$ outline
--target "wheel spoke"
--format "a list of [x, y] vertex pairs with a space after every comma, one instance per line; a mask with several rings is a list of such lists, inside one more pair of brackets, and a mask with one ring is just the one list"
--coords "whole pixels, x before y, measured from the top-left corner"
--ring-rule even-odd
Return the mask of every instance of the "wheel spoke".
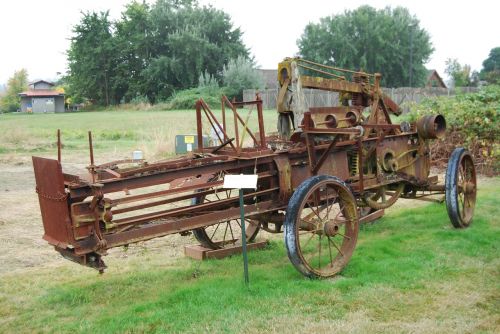
[[318, 266], [319, 270], [321, 267], [321, 244], [322, 234], [320, 234], [319, 237], [319, 244], [318, 242], [319, 248], [318, 264]]
[[[328, 243], [329, 254], [330, 262], [330, 266], [333, 267], [333, 260], [331, 246], [329, 240], [328, 241], [327, 245]], [[329, 239], [328, 235], [327, 238]]]
[[463, 195], [463, 193], [459, 193], [458, 196], [458, 198], [462, 206], [464, 206], [464, 201], [462, 197]]
[[314, 229], [316, 230], [304, 231], [298, 233], [299, 237], [301, 235], [309, 234], [307, 233], [312, 233], [313, 235], [317, 233], [313, 233], [316, 232], [323, 230], [321, 229]]
[[217, 224], [217, 225], [213, 233], [212, 232], [212, 236], [209, 238], [212, 240], [215, 234], [221, 223]]
[[305, 250], [306, 247], [316, 234], [317, 233], [312, 233], [311, 236], [301, 248], [304, 248]]
[[311, 206], [308, 202], [308, 205], [311, 210], [318, 218], [319, 219], [321, 220], [321, 218], [319, 214], [313, 207], [314, 206]]
[[225, 243], [227, 232], [228, 227], [229, 223], [227, 223], [225, 229], [223, 239], [223, 244]]
[[228, 222], [229, 227], [233, 242], [234, 244], [236, 241], [236, 240], [233, 233], [232, 227], [230, 222]]
[[328, 186], [325, 187], [326, 201], [326, 210], [325, 217], [324, 219], [326, 220], [328, 218], [330, 209], [329, 202]]
[[336, 232], [336, 234], [342, 236], [342, 237], [347, 239], [349, 240], [352, 238], [348, 236], [339, 232]]
[[[318, 248], [314, 248], [315, 250], [316, 251], [312, 251], [312, 253], [306, 261], [308, 263], [312, 263], [312, 261], [314, 257], [317, 253], [318, 252]], [[319, 239], [319, 236], [318, 237]]]
[[458, 183], [464, 183], [466, 181], [465, 176], [464, 166], [461, 165], [463, 164], [460, 164], [458, 170], [459, 168], [459, 180], [463, 181]]
[[339, 211], [336, 215], [334, 219], [334, 221], [337, 221], [338, 218], [341, 213], [343, 213], [343, 211], [345, 207], [346, 206], [342, 206]]
[[343, 252], [340, 249], [335, 243], [328, 235], [327, 237], [329, 242], [333, 243], [332, 244], [342, 256], [344, 256]]

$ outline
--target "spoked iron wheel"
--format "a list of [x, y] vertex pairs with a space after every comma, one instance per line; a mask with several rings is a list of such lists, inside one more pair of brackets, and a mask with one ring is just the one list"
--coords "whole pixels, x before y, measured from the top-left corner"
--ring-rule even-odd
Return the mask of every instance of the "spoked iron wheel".
[[[220, 249], [230, 247], [241, 244], [241, 219], [233, 219], [231, 220], [223, 221], [211, 226], [204, 227], [193, 230], [193, 234], [197, 240], [204, 247], [212, 249]], [[194, 199], [194, 204], [208, 202], [212, 202], [232, 198], [238, 199], [238, 190], [225, 189], [198, 199]], [[259, 231], [259, 223], [249, 219], [245, 219], [245, 230], [247, 241], [249, 243], [254, 241]], [[211, 181], [222, 180], [223, 175], [217, 175], [212, 178]]]
[[330, 277], [341, 271], [350, 259], [355, 247], [359, 228], [357, 207], [355, 199], [347, 185], [337, 177], [322, 175], [309, 178], [299, 186], [290, 199], [285, 218], [285, 243], [290, 260], [297, 270], [307, 277], [314, 278], [323, 278]]
[[472, 220], [475, 205], [477, 189], [475, 168], [472, 157], [468, 151], [463, 148], [456, 148], [453, 152], [449, 160], [446, 173], [445, 186], [446, 205], [449, 217], [454, 227], [459, 228], [463, 228], [469, 226]]

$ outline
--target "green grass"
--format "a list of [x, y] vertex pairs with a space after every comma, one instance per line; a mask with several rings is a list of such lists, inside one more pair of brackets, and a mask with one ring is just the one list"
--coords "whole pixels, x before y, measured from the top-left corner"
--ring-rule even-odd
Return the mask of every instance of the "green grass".
[[108, 273], [101, 276], [91, 270], [72, 264], [50, 268], [38, 268], [0, 278], [0, 326], [4, 332], [66, 332], [76, 333], [171, 332], [211, 332], [223, 333], [246, 332], [341, 332], [423, 332], [495, 332], [499, 329], [500, 289], [499, 273], [500, 209], [497, 196], [500, 178], [491, 180], [480, 189], [475, 218], [471, 227], [463, 230], [452, 229], [444, 205], [430, 204], [420, 208], [393, 210], [377, 223], [362, 227], [357, 248], [350, 262], [340, 275], [331, 280], [311, 280], [303, 278], [290, 264], [282, 241], [273, 241], [267, 249], [250, 253], [250, 289], [243, 286], [241, 256], [201, 263], [183, 258], [165, 264], [161, 254], [148, 254], [128, 260], [112, 259]]
[[[356, 250], [350, 262], [340, 275], [328, 280], [309, 280], [302, 277], [290, 264], [281, 238], [272, 241], [267, 249], [250, 253], [250, 289], [246, 289], [243, 283], [241, 256], [201, 263], [182, 257], [173, 259], [157, 250], [148, 250], [125, 258], [121, 250], [105, 259], [110, 269], [101, 277], [94, 271], [66, 261], [54, 261], [42, 266], [19, 268], [10, 273], [0, 275], [0, 333], [107, 333], [174, 332], [259, 333], [263, 332], [360, 333], [452, 333], [494, 333], [500, 331], [500, 261], [498, 257], [500, 244], [500, 208], [498, 196], [500, 178], [492, 178], [481, 184], [474, 222], [470, 228], [462, 230], [452, 229], [444, 205], [430, 204], [420, 208], [391, 210], [378, 224], [362, 226]], [[108, 154], [130, 155], [132, 149], [141, 148], [149, 155], [167, 155], [172, 151], [174, 135], [195, 132], [195, 111], [106, 111], [63, 114], [30, 115], [24, 114], [0, 115], [0, 159], [13, 167], [17, 158], [26, 158], [33, 154], [56, 156], [55, 137], [56, 129], [62, 129], [64, 163], [87, 159], [87, 129], [92, 130], [98, 163], [107, 161]], [[266, 131], [275, 131], [276, 111], [265, 111]], [[12, 247], [50, 247], [41, 241], [16, 246]], [[254, 130], [256, 113], [254, 109], [250, 123]]]
[[[191, 134], [196, 133], [196, 119], [194, 110], [175, 110], [171, 111], [115, 111], [81, 112], [57, 114], [0, 114], [0, 153], [30, 154], [34, 152], [49, 153], [56, 152], [56, 129], [61, 129], [64, 152], [82, 152], [88, 148], [88, 138], [87, 131], [92, 130], [95, 150], [99, 153], [115, 150], [129, 153], [139, 147], [154, 156], [161, 155], [165, 156], [170, 155], [174, 147], [174, 139], [176, 134]], [[266, 132], [276, 131], [277, 111], [269, 110], [264, 112]], [[249, 121], [251, 131], [257, 132], [257, 112], [253, 110]], [[233, 133], [233, 118], [229, 111], [227, 115], [229, 132]], [[210, 134], [210, 125], [204, 116], [204, 134]], [[214, 110], [217, 117], [221, 123], [220, 110]]]

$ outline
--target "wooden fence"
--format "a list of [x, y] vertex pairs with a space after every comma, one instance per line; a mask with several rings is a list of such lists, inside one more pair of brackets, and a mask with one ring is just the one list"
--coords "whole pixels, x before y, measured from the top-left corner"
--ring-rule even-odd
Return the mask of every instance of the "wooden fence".
[[[473, 92], [477, 92], [479, 88], [473, 87], [465, 87], [454, 89], [439, 88], [435, 87], [423, 88], [413, 88], [404, 87], [400, 88], [382, 88], [385, 94], [386, 94], [406, 111], [405, 104], [412, 102], [420, 103], [423, 99], [438, 96], [449, 96], [454, 95], [458, 92], [466, 93]], [[306, 107], [317, 107], [337, 105], [338, 103], [338, 93], [332, 92], [308, 89], [304, 89]], [[244, 90], [243, 97], [245, 101], [253, 100], [257, 91], [260, 95], [265, 109], [276, 109], [276, 104], [278, 93], [278, 89], [267, 89], [262, 91], [250, 90]]]

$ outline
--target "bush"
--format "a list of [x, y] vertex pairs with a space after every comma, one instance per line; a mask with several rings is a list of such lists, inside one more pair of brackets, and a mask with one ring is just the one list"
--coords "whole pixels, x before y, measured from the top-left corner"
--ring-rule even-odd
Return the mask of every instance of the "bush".
[[211, 107], [216, 107], [220, 106], [221, 102], [221, 95], [223, 95], [222, 91], [219, 87], [215, 86], [207, 86], [203, 87], [199, 87], [180, 91], [174, 93], [167, 101], [166, 107], [168, 110], [183, 109], [191, 109], [195, 108], [195, 104], [198, 99], [201, 98]]
[[228, 97], [230, 99], [235, 98], [241, 101], [242, 99], [242, 94], [244, 89], [262, 89], [264, 86], [263, 79], [260, 73], [254, 69], [254, 64], [250, 61], [240, 56], [239, 58], [231, 60], [224, 68], [223, 74], [224, 92]]
[[[415, 104], [411, 106], [411, 112], [404, 117], [412, 122], [424, 115], [431, 114], [442, 114], [446, 119], [448, 131], [452, 138], [456, 138], [460, 141], [452, 144], [464, 145], [470, 149], [479, 163], [485, 165], [485, 172], [497, 174], [500, 172], [499, 168], [500, 148], [498, 141], [500, 137], [500, 86], [494, 85], [484, 87], [478, 93], [461, 94], [450, 97], [438, 97], [424, 100], [421, 104]], [[440, 143], [444, 143], [451, 144], [447, 139], [443, 139]]]

